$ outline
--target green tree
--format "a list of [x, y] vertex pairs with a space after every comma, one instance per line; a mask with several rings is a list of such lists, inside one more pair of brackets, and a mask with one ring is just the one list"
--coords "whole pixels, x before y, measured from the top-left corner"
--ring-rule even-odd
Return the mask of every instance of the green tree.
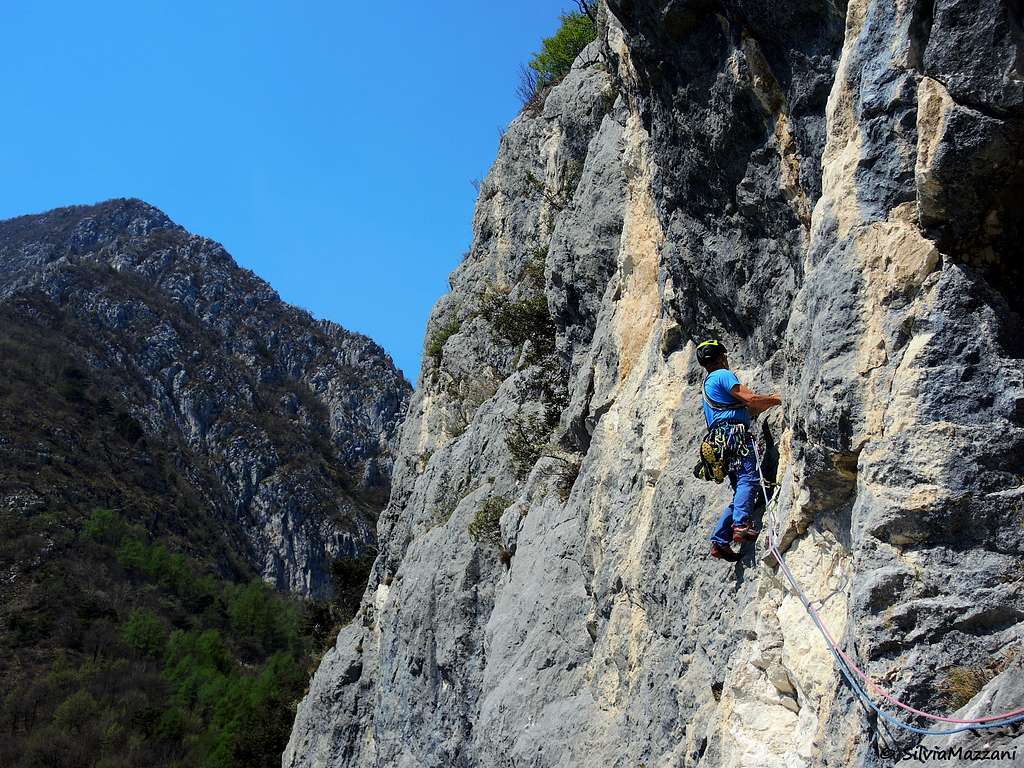
[[232, 748], [235, 765], [272, 768], [280, 765], [280, 745], [287, 742], [293, 716], [290, 707], [295, 691], [301, 691], [306, 682], [306, 672], [291, 654], [280, 653], [272, 657], [248, 691], [246, 703], [234, 721], [235, 731]]
[[227, 675], [234, 669], [235, 665], [219, 631], [215, 629], [200, 631], [190, 631], [176, 630], [170, 634], [165, 655], [164, 678], [175, 687], [174, 699], [176, 704], [184, 709], [203, 708], [216, 699], [218, 692], [223, 689]]
[[93, 511], [83, 527], [83, 531], [86, 536], [94, 541], [111, 546], [119, 546], [128, 529], [127, 522], [119, 515], [111, 509], [100, 508]]
[[543, 89], [557, 84], [568, 74], [574, 61], [586, 46], [597, 37], [597, 26], [592, 8], [589, 4], [583, 4], [583, 12], [574, 12], [562, 14], [560, 27], [553, 36], [543, 39], [541, 50], [533, 54], [527, 68], [523, 70], [518, 91], [525, 107], [529, 106]]
[[143, 655], [153, 658], [158, 658], [163, 654], [168, 634], [166, 627], [159, 617], [151, 611], [144, 609], [135, 609], [130, 613], [129, 617], [122, 628], [121, 635], [125, 643]]
[[250, 644], [252, 651], [262, 655], [285, 649], [296, 637], [299, 621], [295, 610], [266, 585], [258, 580], [241, 587], [233, 587], [227, 590], [228, 614], [234, 636], [241, 642]]
[[95, 718], [98, 708], [98, 704], [92, 695], [87, 691], [79, 690], [67, 697], [56, 709], [53, 716], [53, 724], [62, 731], [71, 732], [81, 732]]

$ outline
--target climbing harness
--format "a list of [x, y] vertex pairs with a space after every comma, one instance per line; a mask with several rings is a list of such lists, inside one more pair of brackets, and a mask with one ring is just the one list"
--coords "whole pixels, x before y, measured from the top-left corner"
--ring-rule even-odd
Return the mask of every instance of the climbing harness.
[[[1003, 727], [1024, 720], [1024, 707], [1004, 713], [973, 719], [957, 719], [929, 713], [913, 707], [900, 700], [865, 673], [837, 644], [829, 628], [787, 565], [778, 547], [779, 520], [776, 514], [778, 495], [778, 485], [764, 480], [761, 457], [754, 440], [752, 445], [765, 501], [764, 515], [767, 546], [779, 567], [827, 644], [840, 672], [862, 701], [887, 722], [899, 728], [927, 736], [951, 735], [960, 732]], [[882, 709], [858, 683], [857, 676], [864, 682], [866, 687], [891, 703], [912, 714], [931, 720], [960, 725], [956, 728], [941, 730], [928, 730], [900, 720]], [[769, 499], [768, 491], [769, 484], [777, 487]]]
[[[698, 461], [693, 470], [694, 476], [698, 479], [721, 483], [729, 472], [739, 472], [743, 458], [749, 455], [749, 443], [747, 426], [742, 423], [729, 421], [714, 426], [708, 425], [708, 429], [700, 445]], [[706, 387], [707, 377], [705, 377], [702, 387], [703, 400], [714, 411], [732, 410], [742, 407], [740, 403], [725, 403], [713, 400], [708, 396]]]
[[750, 453], [746, 427], [741, 423], [724, 423], [709, 429], [702, 440], [699, 449], [699, 459], [693, 470], [693, 475], [699, 479], [721, 483], [729, 472], [739, 471], [743, 458]]
[[707, 395], [706, 385], [707, 377], [705, 377], [702, 389], [703, 400], [714, 410], [718, 411], [727, 410], [732, 410], [743, 407], [739, 402], [728, 403], [714, 400]]

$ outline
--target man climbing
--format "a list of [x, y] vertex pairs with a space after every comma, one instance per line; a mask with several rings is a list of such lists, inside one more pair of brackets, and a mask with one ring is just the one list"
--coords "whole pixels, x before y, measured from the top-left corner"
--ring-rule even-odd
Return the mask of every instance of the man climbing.
[[741, 556], [731, 548], [732, 541], [741, 544], [755, 539], [759, 533], [751, 523], [750, 518], [758, 491], [759, 476], [751, 443], [752, 437], [748, 432], [751, 419], [771, 407], [782, 404], [778, 394], [761, 395], [742, 384], [728, 366], [727, 349], [718, 339], [710, 339], [699, 344], [696, 351], [698, 362], [707, 372], [703, 385], [704, 410], [708, 431], [705, 441], [718, 448], [717, 455], [728, 468], [728, 476], [734, 492], [733, 500], [725, 509], [711, 537], [711, 557], [734, 562]]

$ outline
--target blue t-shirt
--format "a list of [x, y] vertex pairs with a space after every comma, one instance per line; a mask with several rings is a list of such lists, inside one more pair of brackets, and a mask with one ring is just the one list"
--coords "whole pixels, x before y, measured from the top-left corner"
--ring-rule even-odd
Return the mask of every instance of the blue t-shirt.
[[735, 407], [721, 410], [712, 408], [704, 400], [704, 411], [709, 428], [723, 422], [741, 422], [749, 426], [750, 418], [748, 411], [731, 393], [732, 388], [740, 383], [737, 377], [732, 371], [723, 368], [711, 372], [704, 381], [704, 391], [709, 399], [720, 404], [734, 405]]

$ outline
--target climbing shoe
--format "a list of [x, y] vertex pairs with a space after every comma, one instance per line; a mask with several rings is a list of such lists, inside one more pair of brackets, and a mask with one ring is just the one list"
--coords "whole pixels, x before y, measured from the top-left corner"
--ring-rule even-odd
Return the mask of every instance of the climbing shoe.
[[761, 532], [757, 530], [750, 524], [744, 525], [734, 526], [733, 533], [733, 542], [742, 543], [749, 541], [754, 541]]
[[732, 550], [730, 547], [722, 545], [716, 543], [712, 543], [709, 555], [714, 558], [721, 559], [731, 562], [735, 562], [740, 559], [740, 555]]

